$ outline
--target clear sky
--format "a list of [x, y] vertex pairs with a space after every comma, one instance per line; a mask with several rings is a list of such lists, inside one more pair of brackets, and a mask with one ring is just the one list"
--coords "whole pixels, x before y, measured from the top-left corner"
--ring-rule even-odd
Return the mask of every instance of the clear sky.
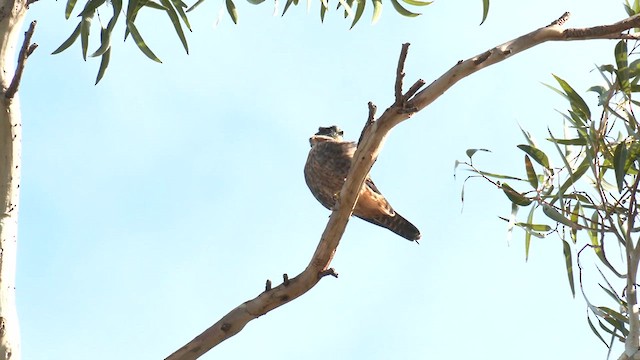
[[[99, 86], [94, 86], [99, 60], [81, 60], [79, 43], [60, 55], [49, 55], [75, 29], [77, 19], [64, 20], [64, 1], [40, 1], [32, 5], [26, 21], [39, 20], [34, 39], [40, 46], [28, 62], [20, 92], [24, 124], [23, 174], [18, 267], [18, 302], [25, 359], [163, 359], [239, 304], [260, 294], [267, 278], [278, 284], [284, 272], [293, 277], [305, 268], [330, 215], [309, 193], [302, 174], [310, 137], [319, 126], [340, 125], [348, 138], [356, 140], [367, 117], [367, 101], [373, 101], [381, 111], [393, 102], [393, 81], [401, 43], [410, 42], [406, 83], [422, 77], [428, 83], [458, 62], [553, 21], [565, 11], [573, 12], [568, 27], [600, 25], [627, 17], [619, 1], [542, 0], [535, 2], [492, 0], [488, 20], [480, 27], [481, 1], [435, 1], [416, 19], [401, 18], [386, 0], [379, 23], [370, 25], [371, 7], [352, 31], [339, 12], [330, 11], [321, 25], [317, 0], [308, 14], [304, 6], [291, 8], [285, 17], [274, 16], [271, 1], [256, 6], [237, 1], [240, 23], [235, 26], [225, 12], [219, 25], [214, 26], [224, 1], [208, 0], [191, 14], [190, 55], [185, 54], [167, 16], [152, 9], [141, 15], [137, 28], [163, 64], [154, 63], [142, 55], [131, 40], [121, 43], [122, 25], [117, 33], [110, 68]], [[424, 111], [395, 128], [372, 171], [373, 179], [395, 208], [423, 232], [420, 246], [356, 218], [351, 220], [332, 264], [341, 277], [324, 279], [306, 295], [254, 321], [239, 334], [209, 352], [203, 359], [584, 359], [604, 359], [607, 350], [587, 327], [585, 302], [579, 293], [573, 300], [567, 280], [559, 238], [534, 239], [529, 261], [525, 263], [522, 231], [507, 242], [506, 226], [497, 216], [509, 215], [510, 203], [500, 190], [481, 180], [467, 182], [463, 212], [460, 197], [464, 172], [453, 178], [454, 160], [464, 160], [466, 148], [486, 147], [494, 152], [476, 155], [475, 162], [488, 170], [523, 175], [520, 123], [544, 144], [547, 126], [560, 132], [564, 100], [541, 83], [553, 83], [552, 73], [562, 76], [581, 92], [602, 81], [593, 64], [613, 63], [614, 40], [544, 44], [464, 79]], [[597, 287], [598, 273], [591, 272], [589, 289], [594, 299], [602, 299]], [[99, 46], [93, 37], [90, 52]]]

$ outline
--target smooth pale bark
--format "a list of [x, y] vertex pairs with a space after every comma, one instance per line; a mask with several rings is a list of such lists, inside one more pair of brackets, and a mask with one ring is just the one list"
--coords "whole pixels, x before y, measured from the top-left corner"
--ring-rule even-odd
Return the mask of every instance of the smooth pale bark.
[[19, 102], [17, 94], [8, 99], [5, 95], [7, 89], [12, 81], [16, 67], [15, 62], [16, 49], [27, 9], [25, 1], [0, 0], [0, 84], [2, 91], [0, 98], [0, 192], [2, 200], [3, 215], [0, 219], [0, 360], [10, 359], [15, 360], [20, 358], [20, 336], [15, 297], [15, 285], [18, 215], [19, 190], [21, 159], [21, 122]]

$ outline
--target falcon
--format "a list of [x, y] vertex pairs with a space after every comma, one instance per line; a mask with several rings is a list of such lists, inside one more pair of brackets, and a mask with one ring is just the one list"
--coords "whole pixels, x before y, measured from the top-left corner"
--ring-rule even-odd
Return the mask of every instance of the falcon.
[[[314, 197], [327, 209], [332, 209], [345, 181], [351, 165], [353, 156], [357, 147], [356, 143], [342, 140], [343, 131], [334, 125], [329, 127], [320, 127], [318, 132], [309, 139], [311, 147], [304, 169], [305, 180]], [[420, 239], [421, 235], [418, 229], [394, 210], [386, 199], [375, 185], [368, 175], [361, 189], [359, 197], [352, 215], [371, 223], [386, 228], [408, 240], [415, 241]]]

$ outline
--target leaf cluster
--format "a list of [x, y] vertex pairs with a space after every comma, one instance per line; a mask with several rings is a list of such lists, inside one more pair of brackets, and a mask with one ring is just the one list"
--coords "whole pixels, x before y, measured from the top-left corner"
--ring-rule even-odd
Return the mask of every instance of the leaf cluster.
[[[181, 0], [129, 0], [127, 4], [120, 0], [88, 0], [77, 16], [79, 20], [78, 24], [71, 34], [52, 54], [57, 54], [63, 52], [80, 39], [82, 57], [86, 61], [87, 57], [100, 57], [101, 60], [96, 80], [96, 85], [103, 77], [109, 64], [113, 45], [112, 40], [115, 27], [122, 14], [124, 18], [125, 29], [124, 36], [125, 41], [131, 35], [138, 49], [147, 57], [156, 62], [161, 63], [159, 57], [152, 51], [143, 38], [136, 22], [139, 13], [143, 10], [157, 11], [164, 12], [168, 17], [186, 53], [190, 53], [184, 30], [192, 31], [187, 14], [205, 1], [197, 0], [193, 5], [189, 6]], [[345, 18], [352, 18], [351, 29], [360, 20], [364, 12], [367, 2], [370, 2], [372, 9], [372, 22], [376, 23], [379, 19], [382, 12], [382, 0], [336, 0], [336, 10], [342, 10]], [[96, 16], [100, 20], [100, 10], [113, 13], [105, 27], [99, 20], [100, 32], [100, 43], [97, 49], [89, 55], [89, 42], [93, 21]], [[408, 17], [417, 17], [419, 13], [409, 10], [407, 6], [421, 7], [429, 5], [432, 1], [414, 0], [388, 0], [399, 14]], [[226, 9], [234, 24], [238, 23], [238, 10], [233, 0], [224, 0]], [[77, 4], [77, 0], [67, 0], [65, 11], [65, 18], [69, 19]], [[328, 0], [320, 0], [320, 17], [322, 22], [330, 5]], [[301, 0], [287, 0], [282, 13], [283, 17], [291, 5], [298, 5]], [[483, 22], [488, 14], [489, 0], [483, 0]], [[246, 0], [251, 4], [261, 4], [265, 0]], [[311, 0], [307, 0], [307, 7], [311, 5]], [[279, 3], [275, 0], [274, 7]], [[111, 11], [107, 11], [110, 6]]]
[[[474, 149], [467, 151], [468, 161], [456, 161], [456, 168], [462, 165], [473, 174], [464, 179], [483, 178], [502, 190], [511, 204], [510, 216], [500, 218], [509, 223], [509, 233], [516, 227], [524, 231], [525, 255], [528, 259], [532, 238], [546, 238], [553, 234], [560, 240], [571, 292], [575, 296], [575, 271], [577, 267], [580, 289], [588, 305], [588, 324], [598, 338], [610, 348], [615, 338], [624, 341], [629, 331], [629, 316], [624, 294], [626, 288], [614, 288], [600, 269], [604, 282], [600, 287], [616, 304], [611, 307], [591, 305], [582, 284], [583, 277], [580, 256], [584, 256], [583, 251], [592, 251], [597, 262], [614, 278], [624, 279], [638, 275], [628, 273], [626, 261], [634, 262], [636, 270], [640, 251], [640, 227], [635, 223], [638, 218], [638, 190], [640, 162], [640, 135], [635, 112], [640, 103], [633, 99], [640, 90], [640, 62], [635, 47], [630, 49], [627, 40], [621, 40], [614, 48], [615, 63], [598, 66], [597, 70], [603, 80], [603, 85], [593, 86], [587, 90], [598, 95], [598, 116], [581, 96], [564, 78], [554, 75], [557, 86], [546, 85], [568, 101], [568, 109], [561, 113], [565, 129], [561, 137], [547, 129], [546, 146], [539, 146], [527, 131], [522, 130], [527, 143], [516, 146], [523, 154], [522, 175], [517, 176], [483, 171], [473, 164], [472, 158], [478, 151]], [[606, 251], [613, 249], [623, 252], [613, 262]], [[526, 220], [516, 221], [519, 210], [528, 209]], [[637, 0], [629, 9], [636, 12], [640, 7]], [[552, 159], [559, 159], [559, 164], [554, 165]], [[605, 335], [610, 336], [611, 341], [605, 341]]]

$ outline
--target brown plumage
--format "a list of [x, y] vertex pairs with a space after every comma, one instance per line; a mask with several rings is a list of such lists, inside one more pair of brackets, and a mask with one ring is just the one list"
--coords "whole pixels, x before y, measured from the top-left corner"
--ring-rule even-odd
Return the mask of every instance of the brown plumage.
[[[335, 126], [329, 127], [320, 127], [319, 132], [310, 138], [311, 147], [304, 170], [305, 180], [313, 195], [322, 205], [331, 210], [348, 174], [356, 147], [354, 142], [343, 141], [342, 136], [343, 132]], [[353, 215], [371, 223], [384, 227], [405, 238], [412, 241], [420, 239], [421, 235], [418, 229], [394, 210], [369, 177], [367, 177], [364, 183], [354, 210]]]

